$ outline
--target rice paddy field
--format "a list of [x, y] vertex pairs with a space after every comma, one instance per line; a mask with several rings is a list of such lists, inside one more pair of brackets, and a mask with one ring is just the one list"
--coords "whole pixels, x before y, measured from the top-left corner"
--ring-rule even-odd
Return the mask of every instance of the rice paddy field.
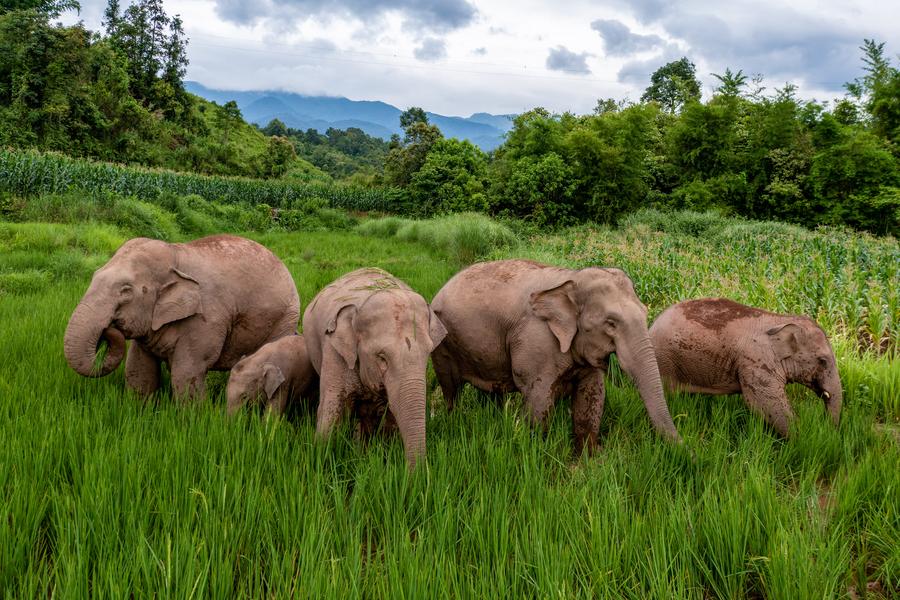
[[292, 271], [304, 304], [325, 284], [357, 266], [379, 266], [397, 275], [429, 299], [463, 264], [479, 258], [526, 257], [567, 266], [616, 265], [628, 271], [652, 317], [679, 299], [721, 295], [773, 310], [808, 314], [817, 318], [832, 338], [845, 391], [841, 425], [834, 427], [817, 397], [797, 385], [788, 390], [798, 417], [790, 439], [782, 439], [746, 408], [739, 396], [668, 395], [669, 406], [686, 446], [671, 447], [654, 434], [634, 386], [615, 367], [610, 372], [598, 455], [572, 456], [567, 400], [555, 406], [547, 433], [534, 431], [520, 413], [520, 396], [513, 394], [498, 404], [468, 387], [457, 410], [448, 415], [433, 376], [429, 376], [428, 458], [415, 472], [408, 472], [399, 438], [382, 436], [363, 445], [347, 425], [327, 444], [315, 443], [312, 414], [268, 420], [253, 412], [226, 420], [223, 397], [226, 374], [210, 374], [207, 401], [182, 407], [166, 391], [146, 401], [125, 391], [122, 368], [104, 379], [82, 379], [66, 365], [61, 346], [66, 323], [95, 270], [127, 239], [156, 226], [161, 238], [184, 239], [241, 222], [233, 213], [199, 215], [178, 204], [152, 210], [131, 204], [133, 219], [121, 221], [122, 210], [72, 211], [48, 200], [31, 211], [11, 200], [0, 224], [0, 590], [6, 598], [69, 597], [662, 598], [900, 598], [900, 246], [897, 241], [839, 230], [808, 231], [786, 225], [739, 221], [713, 215], [640, 213], [613, 229], [585, 227], [547, 234], [469, 214], [430, 221], [334, 219], [295, 232], [271, 223], [245, 234], [275, 251]]

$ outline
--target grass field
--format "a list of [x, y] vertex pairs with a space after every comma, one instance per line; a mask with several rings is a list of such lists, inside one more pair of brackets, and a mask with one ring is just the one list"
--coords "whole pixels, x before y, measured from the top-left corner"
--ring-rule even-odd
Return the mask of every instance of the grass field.
[[[811, 313], [831, 332], [846, 393], [841, 427], [832, 427], [819, 400], [801, 387], [789, 389], [799, 417], [792, 440], [782, 440], [746, 409], [739, 397], [669, 396], [670, 408], [688, 449], [669, 447], [654, 434], [634, 387], [614, 369], [610, 375], [598, 457], [572, 457], [567, 403], [556, 406], [547, 435], [534, 432], [518, 414], [518, 395], [498, 407], [468, 388], [457, 411], [447, 415], [431, 377], [427, 464], [409, 474], [399, 439], [377, 439], [363, 447], [345, 427], [329, 445], [314, 444], [312, 417], [267, 421], [253, 414], [224, 419], [224, 374], [210, 375], [210, 401], [194, 407], [176, 406], [165, 393], [147, 404], [124, 391], [122, 369], [101, 380], [84, 380], [68, 368], [61, 353], [64, 327], [95, 269], [133, 232], [128, 223], [0, 223], [0, 589], [6, 597], [451, 597], [766, 598], [897, 597], [900, 593], [900, 249], [896, 241], [836, 231], [816, 232], [686, 213], [672, 218], [644, 212], [617, 231], [585, 227], [548, 236], [474, 223], [467, 217], [415, 224], [363, 222], [356, 231], [250, 233], [285, 260], [306, 303], [321, 286], [354, 267], [376, 265], [392, 271], [429, 299], [463, 262], [476, 255], [525, 256], [566, 265], [606, 264], [626, 268], [653, 316], [679, 298], [721, 294], [772, 309]], [[185, 235], [178, 221], [169, 237]]]

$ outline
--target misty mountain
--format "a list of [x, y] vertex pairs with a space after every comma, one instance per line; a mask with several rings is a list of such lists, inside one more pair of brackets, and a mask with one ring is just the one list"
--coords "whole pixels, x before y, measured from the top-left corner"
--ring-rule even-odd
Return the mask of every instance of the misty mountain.
[[[187, 91], [220, 104], [233, 100], [237, 103], [245, 119], [263, 127], [276, 117], [290, 127], [301, 130], [315, 129], [324, 134], [329, 127], [340, 129], [356, 127], [373, 136], [388, 140], [393, 133], [402, 134], [398, 119], [403, 110], [392, 105], [378, 101], [356, 101], [341, 97], [311, 96], [279, 91], [239, 91], [210, 89], [197, 82], [189, 81], [184, 83]], [[428, 112], [429, 121], [438, 126], [446, 137], [468, 140], [487, 151], [500, 145], [506, 132], [512, 128], [512, 115], [495, 115], [487, 113], [476, 113], [469, 117], [446, 116]]]

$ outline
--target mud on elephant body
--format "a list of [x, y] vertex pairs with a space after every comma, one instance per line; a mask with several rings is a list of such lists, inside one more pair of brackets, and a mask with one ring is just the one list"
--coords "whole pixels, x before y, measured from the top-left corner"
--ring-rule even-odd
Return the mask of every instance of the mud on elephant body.
[[646, 308], [636, 296], [631, 280], [622, 270], [591, 267], [580, 270], [563, 269], [525, 260], [507, 260], [476, 264], [455, 275], [435, 296], [432, 306], [449, 333], [433, 354], [433, 362], [448, 408], [452, 408], [464, 381], [486, 392], [522, 392], [533, 422], [543, 424], [548, 410], [559, 396], [573, 393], [572, 414], [576, 452], [595, 448], [605, 399], [604, 379], [609, 355], [615, 352], [624, 370], [634, 379], [655, 428], [666, 438], [680, 441], [666, 404], [655, 356], [647, 331]]
[[309, 391], [317, 376], [309, 360], [305, 341], [302, 335], [290, 335], [266, 344], [254, 353], [241, 359], [231, 370], [226, 390], [227, 410], [229, 414], [233, 414], [246, 404], [261, 398], [268, 413], [282, 415], [289, 406], [301, 400], [301, 396]]
[[[143, 238], [128, 240], [94, 276], [90, 286], [71, 317], [65, 334], [64, 349], [67, 362], [79, 374], [93, 377], [104, 376], [116, 368], [125, 353], [125, 339], [132, 340], [126, 360], [125, 375], [128, 386], [142, 394], [150, 394], [160, 387], [160, 363], [165, 360], [170, 368], [174, 393], [179, 396], [201, 397], [204, 393], [207, 370], [228, 370], [244, 355], [253, 353], [265, 343], [296, 332], [300, 305], [295, 285], [286, 267], [274, 254], [256, 242], [235, 236], [219, 235], [176, 244]], [[98, 344], [102, 338], [108, 340], [110, 350], [102, 366], [96, 371], [94, 365]]]
[[389, 410], [403, 439], [407, 459], [412, 467], [426, 453], [425, 417], [426, 396], [425, 379], [428, 357], [432, 350], [443, 338], [446, 331], [423, 298], [400, 280], [380, 269], [359, 269], [340, 278], [325, 288], [311, 301], [304, 314], [303, 329], [311, 362], [320, 377], [319, 405], [317, 415], [317, 435], [327, 437], [345, 412], [351, 411], [364, 420], [363, 431], [373, 430], [385, 407]]
[[685, 391], [718, 395], [742, 393], [749, 407], [759, 413], [782, 435], [787, 436], [793, 416], [785, 391], [786, 383], [800, 383], [811, 389], [822, 398], [835, 424], [839, 422], [842, 399], [842, 389], [833, 350], [823, 330], [810, 317], [778, 314], [743, 305], [727, 299], [716, 298], [685, 301], [669, 307], [653, 323], [650, 332], [663, 378], [670, 387]]

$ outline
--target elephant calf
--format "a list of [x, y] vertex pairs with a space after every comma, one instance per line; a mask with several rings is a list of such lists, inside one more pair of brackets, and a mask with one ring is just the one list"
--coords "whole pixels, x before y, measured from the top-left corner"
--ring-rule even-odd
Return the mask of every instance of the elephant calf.
[[670, 387], [686, 391], [719, 395], [741, 393], [749, 407], [762, 415], [781, 435], [786, 436], [793, 416], [784, 388], [787, 383], [799, 383], [808, 387], [822, 398], [835, 424], [839, 422], [842, 399], [842, 390], [833, 350], [823, 330], [809, 317], [777, 314], [719, 298], [690, 300], [670, 306], [655, 320], [650, 331], [662, 376]]
[[[385, 403], [396, 422], [404, 443], [406, 456], [411, 468], [426, 452], [425, 421], [426, 390], [425, 377], [429, 354], [447, 332], [423, 298], [400, 280], [383, 270], [370, 268], [351, 272], [324, 288], [310, 303], [303, 316], [303, 330], [311, 363], [320, 377], [320, 396], [317, 417], [317, 436], [327, 437], [347, 409], [370, 422], [383, 413]], [[374, 429], [373, 422], [362, 423], [364, 431]]]
[[432, 306], [448, 331], [446, 339], [433, 353], [433, 364], [447, 404], [451, 410], [463, 381], [484, 391], [503, 393], [520, 390], [534, 422], [544, 424], [548, 410], [560, 395], [572, 394], [572, 416], [576, 452], [595, 448], [605, 399], [604, 379], [609, 355], [615, 353], [625, 371], [634, 379], [654, 426], [665, 438], [681, 442], [666, 405], [655, 355], [647, 332], [646, 309], [637, 297], [630, 278], [620, 269], [591, 267], [580, 270], [559, 268], [525, 260], [507, 260], [475, 264], [455, 275], [435, 296]]
[[266, 344], [254, 353], [241, 359], [231, 370], [226, 390], [228, 414], [234, 414], [249, 400], [255, 400], [262, 396], [268, 412], [278, 415], [283, 414], [288, 404], [295, 402], [309, 389], [316, 375], [308, 356], [305, 340], [302, 335], [290, 335]]
[[[82, 376], [97, 377], [113, 372], [125, 355], [125, 339], [132, 340], [124, 368], [127, 385], [142, 394], [151, 394], [160, 387], [160, 362], [168, 362], [174, 393], [179, 396], [203, 397], [208, 370], [229, 370], [243, 355], [252, 354], [263, 344], [297, 332], [300, 303], [296, 287], [285, 265], [271, 251], [251, 240], [229, 235], [217, 235], [185, 243], [170, 243], [144, 238], [129, 239], [93, 277], [90, 286], [69, 320], [64, 340], [64, 351], [68, 364]], [[96, 351], [102, 337], [109, 343], [109, 351], [101, 367], [95, 369]]]

